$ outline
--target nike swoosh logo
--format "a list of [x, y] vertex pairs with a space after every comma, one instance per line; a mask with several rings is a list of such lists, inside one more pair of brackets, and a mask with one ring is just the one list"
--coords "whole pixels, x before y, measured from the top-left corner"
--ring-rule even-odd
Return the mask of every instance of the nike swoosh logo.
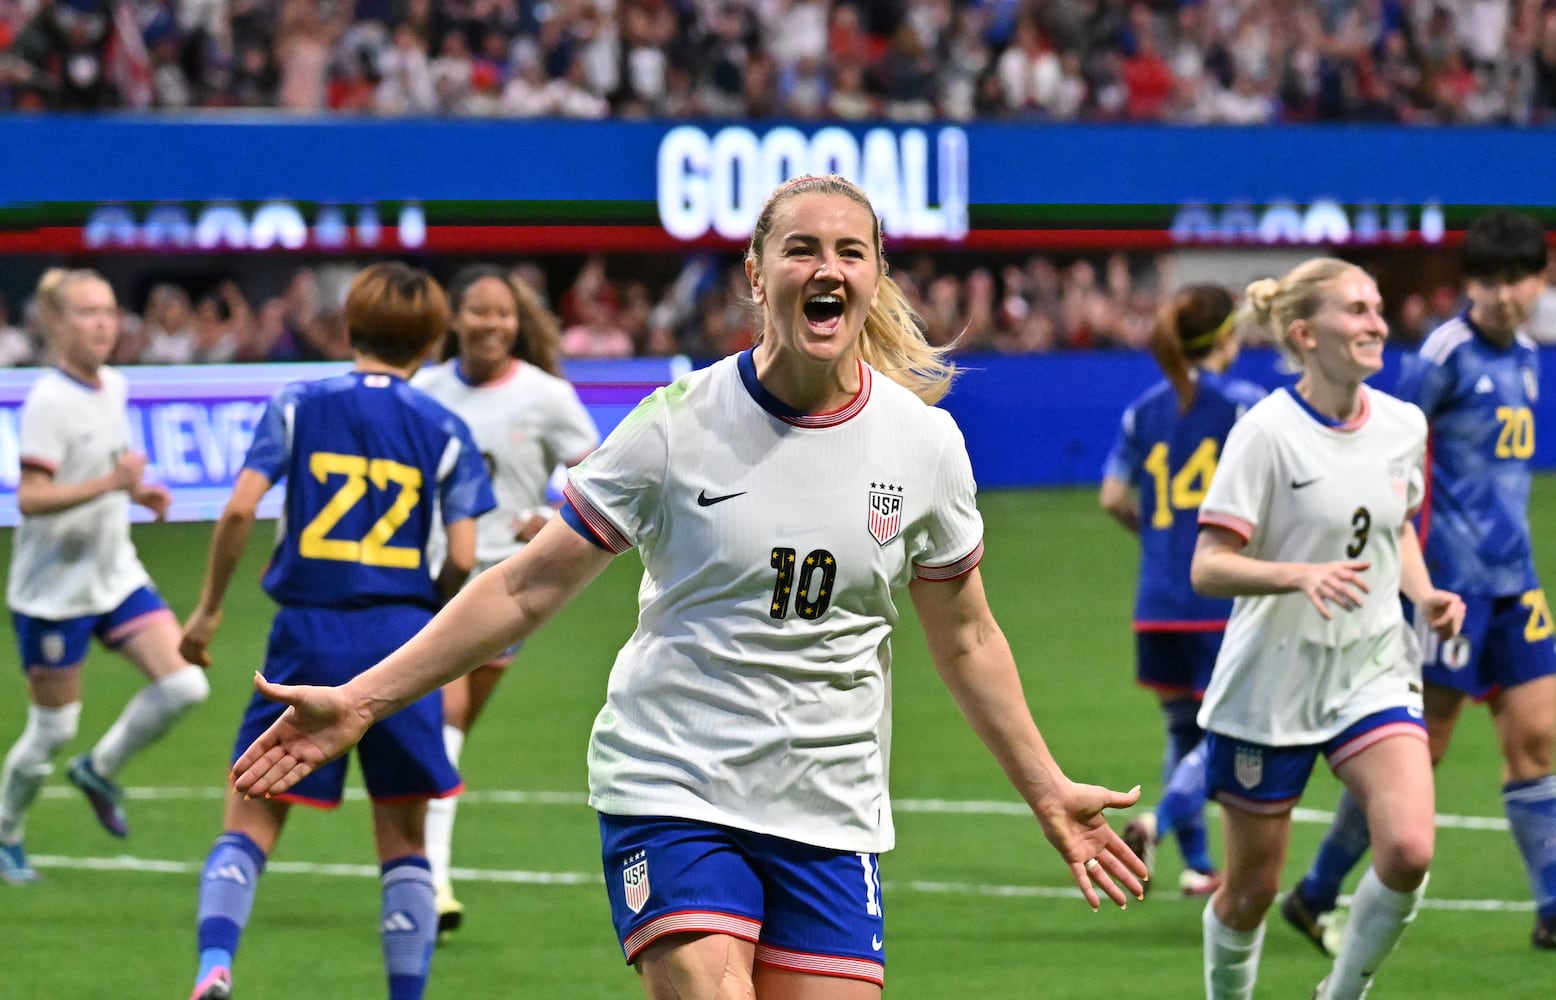
[[1292, 480], [1290, 485], [1293, 490], [1301, 489], [1319, 480], [1323, 476], [1318, 476], [1309, 479], [1300, 481], [1296, 480]]
[[712, 497], [708, 496], [705, 490], [702, 490], [697, 498], [697, 505], [704, 507], [711, 506], [737, 497], [745, 495], [745, 491]]
[[882, 950], [883, 942], [879, 936], [872, 936], [872, 949], [878, 951]]

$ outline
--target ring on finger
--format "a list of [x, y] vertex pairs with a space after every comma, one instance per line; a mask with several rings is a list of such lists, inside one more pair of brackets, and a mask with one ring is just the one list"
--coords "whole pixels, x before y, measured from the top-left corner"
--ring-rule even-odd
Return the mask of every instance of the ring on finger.
[[1089, 872], [1094, 870], [1100, 867], [1100, 862], [1097, 857], [1092, 857], [1085, 862], [1083, 866], [1084, 869]]

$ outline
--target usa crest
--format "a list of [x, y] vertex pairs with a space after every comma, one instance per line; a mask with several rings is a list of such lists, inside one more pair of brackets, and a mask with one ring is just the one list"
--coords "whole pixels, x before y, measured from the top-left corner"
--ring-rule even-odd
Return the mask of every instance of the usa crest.
[[869, 497], [868, 531], [882, 547], [900, 534], [903, 505], [903, 487], [898, 485], [872, 482]]
[[628, 859], [622, 873], [625, 902], [634, 913], [640, 912], [646, 903], [650, 892], [648, 865], [645, 854], [640, 853]]
[[1236, 749], [1234, 761], [1234, 775], [1239, 784], [1250, 791], [1262, 782], [1262, 749], [1255, 747], [1245, 747]]

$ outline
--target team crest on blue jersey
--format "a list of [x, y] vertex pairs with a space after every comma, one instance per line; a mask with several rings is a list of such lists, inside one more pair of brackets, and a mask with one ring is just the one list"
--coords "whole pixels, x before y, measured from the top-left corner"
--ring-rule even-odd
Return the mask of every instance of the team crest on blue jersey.
[[1262, 748], [1243, 745], [1236, 750], [1234, 760], [1234, 775], [1239, 784], [1250, 790], [1258, 786], [1262, 780]]
[[1528, 402], [1533, 403], [1537, 401], [1538, 397], [1538, 381], [1534, 370], [1528, 366], [1521, 367], [1521, 372], [1527, 399]]
[[639, 913], [647, 902], [650, 890], [647, 858], [645, 852], [638, 852], [628, 858], [624, 864], [622, 875], [625, 901], [628, 907], [635, 913]]
[[901, 518], [903, 506], [903, 486], [872, 482], [869, 497], [868, 530], [872, 537], [883, 546], [898, 536], [901, 530]]

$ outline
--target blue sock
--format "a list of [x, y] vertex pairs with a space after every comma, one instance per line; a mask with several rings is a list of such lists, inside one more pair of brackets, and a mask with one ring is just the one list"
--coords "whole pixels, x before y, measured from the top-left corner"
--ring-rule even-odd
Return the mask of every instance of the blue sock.
[[1549, 775], [1532, 781], [1507, 783], [1503, 789], [1504, 807], [1512, 833], [1524, 860], [1538, 914], [1542, 920], [1556, 919], [1556, 776]]
[[1201, 741], [1204, 735], [1196, 720], [1200, 704], [1198, 700], [1186, 697], [1163, 703], [1161, 707], [1166, 721], [1167, 739], [1163, 762], [1162, 781], [1164, 787], [1169, 784], [1180, 763]]
[[1364, 813], [1347, 788], [1342, 793], [1336, 806], [1334, 818], [1307, 873], [1297, 889], [1313, 913], [1326, 912], [1335, 908], [1342, 882], [1370, 847], [1370, 837]]
[[243, 833], [227, 832], [216, 838], [202, 873], [198, 905], [197, 942], [200, 954], [196, 983], [215, 968], [223, 965], [230, 969], [253, 904], [259, 876], [265, 867], [266, 856], [254, 841]]
[[1207, 796], [1206, 749], [1202, 740], [1182, 758], [1168, 780], [1165, 792], [1156, 809], [1158, 829], [1164, 835], [1170, 831], [1175, 837], [1186, 867], [1204, 873], [1214, 872], [1215, 866], [1208, 853], [1208, 838], [1204, 818], [1204, 812]]
[[421, 1000], [426, 986], [437, 930], [436, 904], [429, 863], [424, 856], [411, 855], [384, 862], [381, 867], [382, 905], [380, 928], [389, 986], [389, 1000]]

